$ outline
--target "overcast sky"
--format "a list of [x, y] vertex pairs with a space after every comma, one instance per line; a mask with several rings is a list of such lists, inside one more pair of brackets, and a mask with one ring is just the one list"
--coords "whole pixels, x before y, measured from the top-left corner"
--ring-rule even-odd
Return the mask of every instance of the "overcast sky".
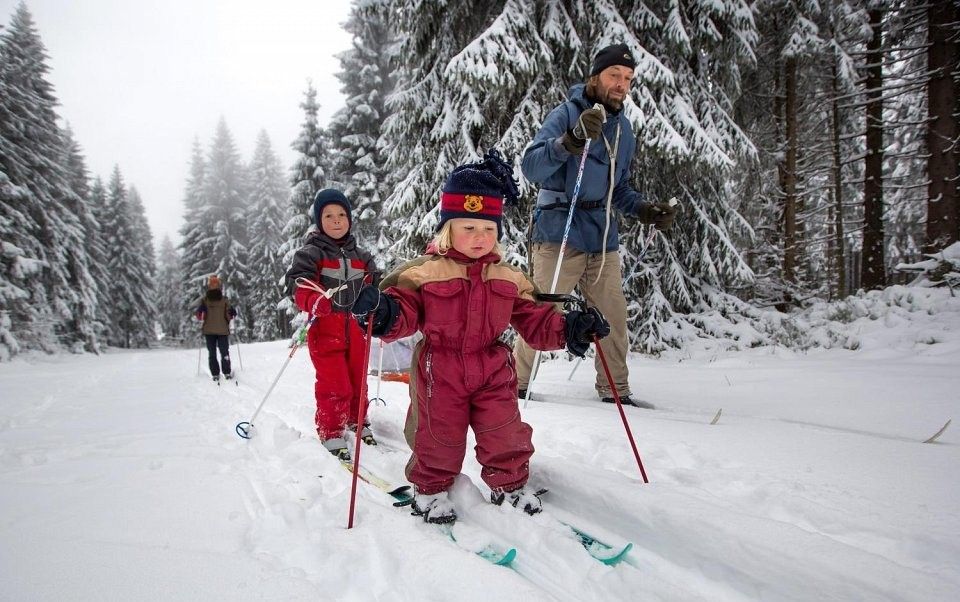
[[[115, 163], [129, 183], [139, 189], [157, 246], [165, 234], [177, 243], [183, 209], [182, 200], [193, 139], [198, 138], [206, 153], [220, 116], [225, 118], [244, 161], [250, 161], [258, 131], [265, 128], [286, 170], [295, 158], [290, 146], [299, 131], [304, 115], [299, 106], [310, 79], [318, 90], [321, 125], [326, 125], [331, 115], [344, 104], [336, 74], [341, 65], [334, 55], [350, 48], [350, 35], [341, 28], [349, 14], [350, 0], [26, 0], [49, 56], [50, 80], [60, 103], [59, 114], [68, 122], [83, 149], [90, 173], [108, 179]], [[20, 0], [0, 0], [0, 24], [7, 26]]]

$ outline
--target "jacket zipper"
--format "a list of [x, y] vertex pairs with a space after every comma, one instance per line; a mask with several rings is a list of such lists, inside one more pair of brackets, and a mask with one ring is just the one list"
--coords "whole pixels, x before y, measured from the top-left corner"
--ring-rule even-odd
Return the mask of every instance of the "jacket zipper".
[[428, 351], [426, 357], [425, 364], [425, 368], [427, 376], [427, 392], [428, 398], [432, 398], [433, 375], [432, 374], [432, 352]]
[[[348, 284], [348, 267], [346, 255], [342, 247], [339, 250], [342, 259], [344, 276], [342, 281], [344, 284]], [[349, 310], [344, 312], [345, 317], [344, 328], [344, 340], [349, 340], [349, 324], [351, 313]], [[342, 291], [336, 293], [339, 297]], [[340, 300], [338, 297], [338, 306]], [[349, 292], [349, 287], [346, 288]]]

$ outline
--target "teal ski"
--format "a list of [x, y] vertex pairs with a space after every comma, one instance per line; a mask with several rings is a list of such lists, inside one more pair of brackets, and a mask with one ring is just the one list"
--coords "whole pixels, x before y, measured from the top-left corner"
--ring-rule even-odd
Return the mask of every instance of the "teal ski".
[[[410, 485], [394, 487], [390, 483], [361, 466], [357, 474], [358, 478], [375, 487], [394, 498], [394, 506], [400, 508], [408, 506], [413, 503], [413, 496], [410, 491]], [[476, 554], [485, 560], [499, 566], [505, 566], [509, 567], [516, 558], [517, 552], [515, 548], [504, 549], [490, 544], [479, 551], [463, 548]], [[454, 542], [460, 545], [455, 538], [452, 525], [448, 524], [435, 524], [437, 528]], [[341, 465], [349, 471], [353, 472], [353, 463], [341, 460]]]
[[576, 534], [581, 544], [592, 557], [606, 565], [610, 566], [614, 566], [624, 559], [633, 546], [633, 543], [627, 543], [621, 550], [601, 541], [568, 523], [563, 523]]

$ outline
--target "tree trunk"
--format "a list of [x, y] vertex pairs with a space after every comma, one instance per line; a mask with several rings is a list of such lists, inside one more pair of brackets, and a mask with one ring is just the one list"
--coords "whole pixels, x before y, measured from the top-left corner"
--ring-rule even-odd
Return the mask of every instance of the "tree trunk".
[[788, 57], [785, 63], [785, 124], [786, 128], [784, 164], [782, 172], [784, 200], [783, 221], [784, 250], [783, 267], [783, 277], [786, 282], [795, 284], [797, 280], [797, 146], [797, 65], [795, 57]]
[[881, 49], [882, 36], [881, 11], [872, 9], [869, 13], [873, 34], [867, 45], [867, 57], [868, 63], [866, 81], [867, 92], [866, 117], [867, 124], [865, 169], [863, 254], [861, 278], [861, 286], [867, 290], [883, 288], [885, 284], [885, 266], [883, 212], [883, 116], [882, 87], [883, 83], [882, 64], [883, 55]]
[[928, 154], [927, 168], [929, 179], [928, 188], [926, 240], [924, 250], [928, 253], [934, 253], [957, 241], [960, 234], [960, 201], [958, 197], [958, 163], [960, 156], [956, 148], [960, 137], [957, 121], [959, 99], [951, 70], [956, 69], [960, 59], [957, 40], [957, 23], [960, 19], [960, 9], [952, 2], [931, 2], [927, 8], [928, 24], [928, 41], [927, 60], [930, 77], [927, 86], [927, 96], [929, 117], [926, 134]]
[[832, 141], [834, 193], [834, 207], [833, 211], [834, 227], [830, 255], [835, 271], [836, 292], [839, 299], [847, 296], [846, 283], [846, 277], [844, 229], [843, 195], [840, 138], [840, 113], [838, 97], [839, 92], [837, 65], [835, 61], [832, 66], [832, 83], [833, 89], [832, 112]]

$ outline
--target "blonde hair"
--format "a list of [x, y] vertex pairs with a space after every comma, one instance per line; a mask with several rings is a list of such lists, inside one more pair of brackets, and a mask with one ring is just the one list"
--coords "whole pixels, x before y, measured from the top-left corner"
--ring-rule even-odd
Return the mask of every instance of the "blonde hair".
[[[451, 222], [454, 218], [447, 220], [431, 241], [436, 248], [439, 255], [443, 256], [453, 247], [452, 242], [452, 231]], [[498, 239], [491, 252], [496, 254], [502, 259], [504, 255], [503, 249]]]

